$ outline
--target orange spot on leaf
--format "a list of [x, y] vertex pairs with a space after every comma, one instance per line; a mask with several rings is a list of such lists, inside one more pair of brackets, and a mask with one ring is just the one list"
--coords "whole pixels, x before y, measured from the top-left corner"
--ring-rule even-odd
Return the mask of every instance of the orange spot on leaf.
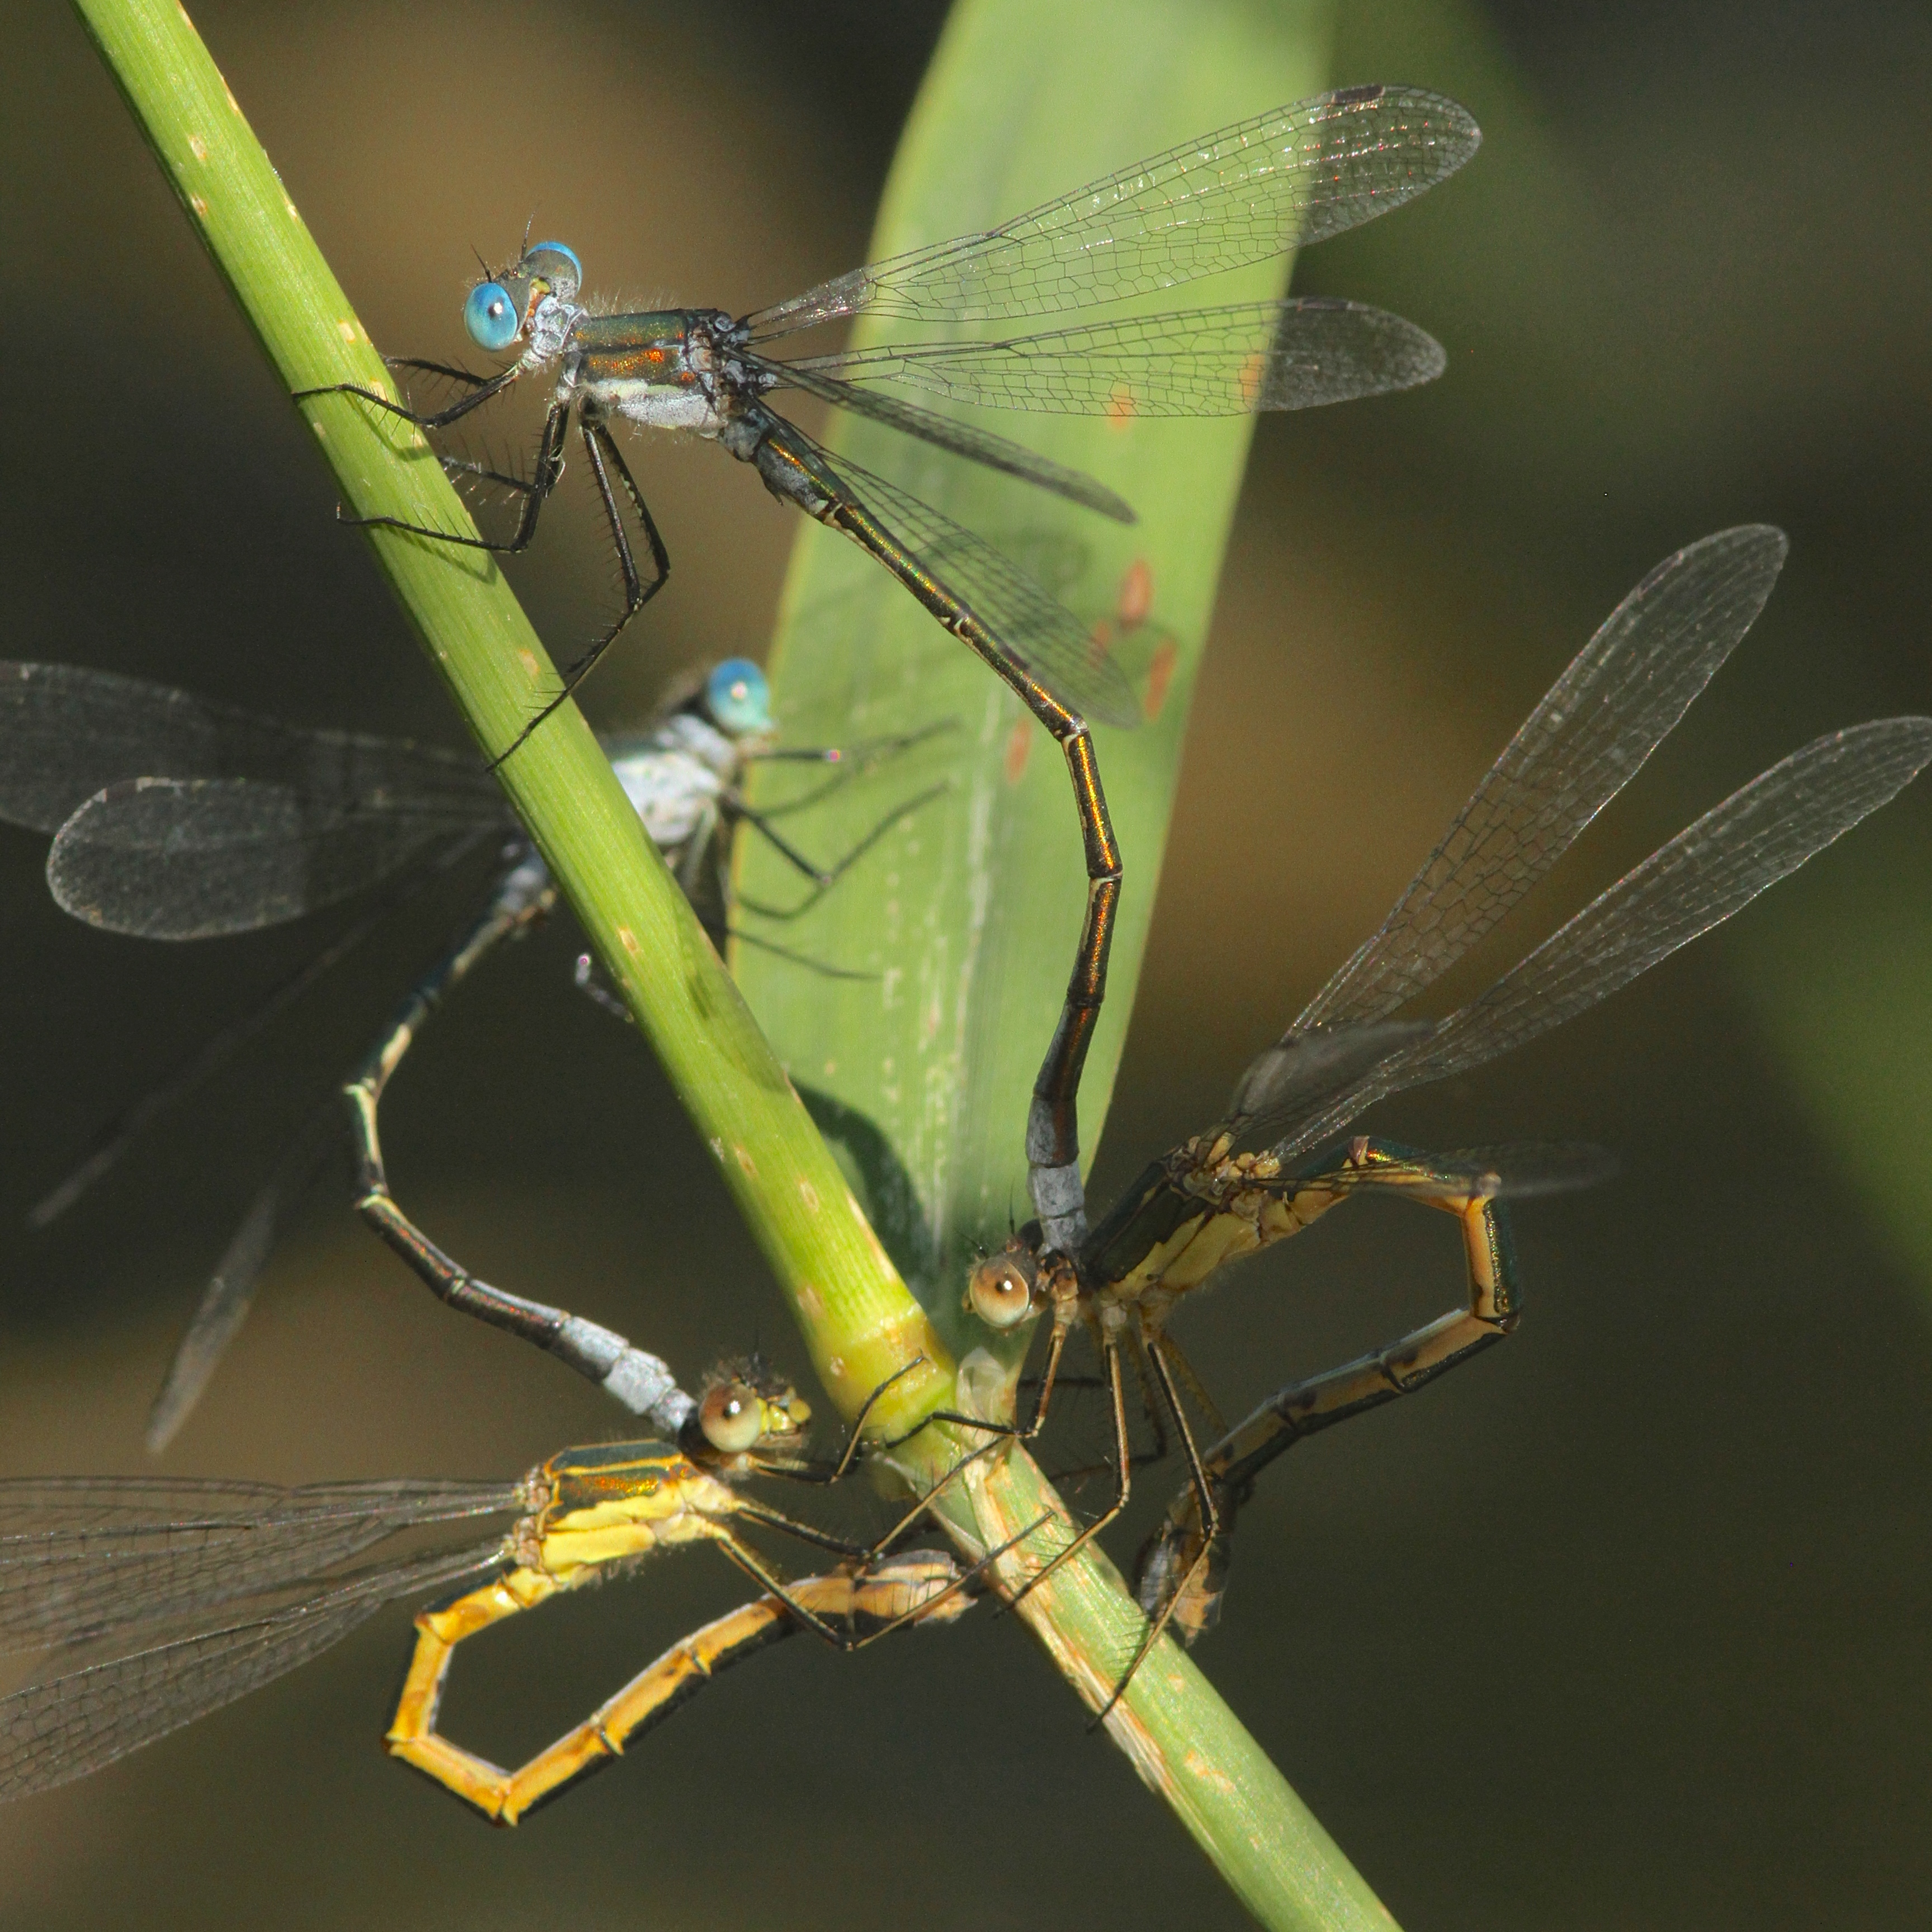
[[1178, 660], [1178, 646], [1172, 637], [1164, 639], [1154, 652], [1149, 669], [1147, 687], [1142, 704], [1144, 718], [1150, 723], [1157, 719], [1166, 701]]
[[1144, 558], [1136, 558], [1121, 578], [1115, 612], [1123, 628], [1134, 629], [1146, 621], [1150, 612], [1154, 598], [1154, 584], [1150, 568]]

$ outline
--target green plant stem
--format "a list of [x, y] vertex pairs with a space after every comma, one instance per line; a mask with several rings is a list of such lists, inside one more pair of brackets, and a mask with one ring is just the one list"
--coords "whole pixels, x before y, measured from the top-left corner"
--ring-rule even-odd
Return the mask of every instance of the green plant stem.
[[[896, 1274], [574, 704], [564, 705], [498, 772], [508, 795], [686, 1105], [790, 1302], [821, 1378], [848, 1418], [876, 1384], [922, 1353], [927, 1364], [896, 1385], [875, 1415], [880, 1428], [902, 1428], [943, 1398], [951, 1376], [946, 1352]], [[292, 392], [346, 382], [388, 392], [387, 376], [367, 335], [185, 13], [170, 0], [75, 0], [77, 10], [199, 233], [279, 374]], [[509, 744], [557, 683], [555, 670], [493, 558], [485, 552], [379, 529], [368, 532], [373, 553], [478, 745], [491, 756]], [[350, 513], [474, 535], [474, 526], [420, 433], [356, 398], [327, 395], [302, 404]]]
[[[1395, 1920], [1185, 1651], [1164, 1637], [1105, 1720], [1105, 1730], [1150, 1790], [1166, 1803], [1243, 1904], [1263, 1924], [1283, 1932], [1394, 1932]], [[1090, 1542], [1020, 1601], [1016, 1611], [1090, 1711], [1105, 1705], [1144, 1630], [1144, 1618], [1106, 1556]], [[1016, 1591], [1075, 1533], [1072, 1518], [1032, 1459], [1017, 1449], [976, 1465], [968, 1479], [940, 1490], [933, 1510], [968, 1558], [976, 1559], [1019, 1538], [1022, 1540], [993, 1567], [1002, 1588]], [[908, 1484], [929, 1490], [984, 1441], [935, 1424], [894, 1453]], [[1057, 1809], [1050, 1828], [1086, 1834], [1099, 1822], [1070, 1804]]]
[[[574, 705], [566, 704], [498, 772], [512, 801], [688, 1108], [772, 1267], [835, 1402], [848, 1417], [879, 1381], [923, 1356], [874, 1415], [880, 1433], [896, 1433], [951, 1395], [952, 1364], [930, 1323], [900, 1280]], [[183, 10], [172, 0], [75, 0], [76, 8], [200, 236], [281, 377], [292, 391], [346, 382], [386, 390], [386, 378], [370, 341]], [[1198, 1673], [1170, 1643], [1158, 1650], [1108, 1722], [1110, 1730], [1258, 1918], [1274, 1927], [1368, 1928], [1390, 1923], [1370, 1891]], [[555, 684], [555, 672], [493, 560], [483, 552], [378, 530], [368, 533], [374, 554], [479, 746], [492, 755], [510, 742]], [[336, 395], [302, 404], [351, 512], [465, 533], [474, 529], [421, 435], [361, 400]], [[1139, 1629], [1138, 1616], [1106, 1559], [1090, 1548], [1025, 1600], [1021, 1612], [1091, 1706], [1100, 1702]], [[1064, 1526], [1067, 1515], [1028, 1457], [1011, 1450], [946, 1491], [936, 1507], [952, 1535], [976, 1553], [1048, 1515]], [[939, 1479], [971, 1444], [938, 1426], [914, 1437], [894, 1459], [902, 1476], [922, 1488]], [[1016, 1580], [1042, 1558], [1014, 1552], [1000, 1567]]]

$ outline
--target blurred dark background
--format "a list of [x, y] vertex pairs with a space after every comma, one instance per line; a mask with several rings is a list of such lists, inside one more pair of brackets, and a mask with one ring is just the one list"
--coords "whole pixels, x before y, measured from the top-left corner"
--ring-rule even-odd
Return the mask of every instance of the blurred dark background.
[[[1931, 796], [1909, 796], [1739, 922], [1734, 931], [1479, 1081], [1414, 1096], [1390, 1130], [1448, 1144], [1537, 1134], [1588, 1136], [1623, 1161], [1613, 1186], [1519, 1217], [1530, 1312], [1522, 1334], [1423, 1400], [1298, 1451], [1246, 1516], [1228, 1618], [1201, 1660], [1400, 1920], [1414, 1928], [1921, 1924], [1932, 1882], [1924, 1163]], [[1433, 389], [1378, 407], [1263, 424], [1194, 722], [1194, 742], [1134, 1031], [1102, 1152], [1102, 1192], [1217, 1108], [1239, 1067], [1378, 916], [1515, 722], [1618, 597], [1678, 544], [1729, 522], [1772, 520], [1793, 539], [1782, 587], [1736, 662], [1538, 905], [1552, 921], [1754, 770], [1822, 730], [1888, 710], [1925, 710], [1931, 27], [1922, 7], [1346, 8], [1336, 80], [1411, 80], [1457, 94], [1488, 136], [1468, 173], [1406, 215], [1311, 256], [1296, 285], [1401, 310], [1452, 351]], [[514, 1834], [494, 1835], [388, 1765], [375, 1744], [404, 1638], [399, 1612], [340, 1652], [102, 1776], [0, 1814], [0, 1922], [22, 1927], [524, 1925], [565, 1905], [574, 1924], [1243, 1922], [1228, 1897], [1011, 1623], [985, 1614], [844, 1664], [803, 1642], [724, 1682], [644, 1754]], [[606, 292], [742, 309], [859, 261], [898, 131], [944, 10], [922, 3], [204, 4], [196, 20], [377, 342], [450, 353], [474, 246], [500, 256], [527, 218], [569, 238]], [[302, 721], [454, 740], [441, 695], [74, 20], [49, 0], [8, 9], [0, 67], [1, 206], [14, 347], [1, 370], [14, 443], [4, 471], [4, 654], [110, 666]], [[166, 1126], [65, 1226], [29, 1235], [28, 1206], [142, 1085], [320, 943], [307, 929], [196, 948], [144, 946], [82, 928], [52, 907], [40, 878], [42, 841], [0, 832], [0, 961], [8, 1019], [0, 1264], [0, 1466], [8, 1472], [138, 1469], [146, 1404], [202, 1281], [278, 1138], [359, 1050], [464, 902], [467, 882], [413, 910]], [[430, 1031], [386, 1114], [404, 1199], [484, 1274], [624, 1329], [694, 1370], [725, 1346], [801, 1356], [753, 1251], [644, 1051], [569, 991], [567, 921], [496, 963]], [[612, 1417], [564, 1372], [443, 1313], [322, 1190], [170, 1468], [281, 1478], [512, 1472]], [[1184, 1339], [1231, 1406], [1343, 1357], [1454, 1298], [1455, 1246], [1432, 1216], [1339, 1216], [1189, 1318]], [[758, 652], [796, 526], [711, 452], [652, 446], [647, 482], [680, 566], [675, 590], [598, 676], [599, 722], [639, 716], [669, 668], [729, 650]], [[482, 1749], [528, 1749], [741, 1591], [703, 1556], [546, 1613], [464, 1655], [453, 1726]], [[608, 562], [576, 492], [514, 580], [554, 642]]]

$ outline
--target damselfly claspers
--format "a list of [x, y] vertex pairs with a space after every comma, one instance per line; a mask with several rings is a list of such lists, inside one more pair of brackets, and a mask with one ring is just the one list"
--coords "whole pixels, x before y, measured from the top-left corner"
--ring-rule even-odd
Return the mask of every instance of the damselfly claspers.
[[[805, 1627], [842, 1650], [856, 1650], [909, 1622], [950, 1622], [970, 1605], [973, 1577], [938, 1552], [866, 1552], [739, 1494], [736, 1479], [789, 1463], [755, 1436], [763, 1406], [742, 1382], [716, 1388], [676, 1441], [608, 1444], [559, 1453], [513, 1484], [381, 1480], [284, 1490], [257, 1483], [131, 1478], [28, 1478], [0, 1483], [0, 1648], [104, 1655], [0, 1697], [0, 1801], [20, 1798], [86, 1774], [264, 1684], [335, 1644], [387, 1603], [453, 1589], [422, 1612], [385, 1748], [504, 1826], [607, 1764], [729, 1666]], [[438, 1733], [437, 1712], [454, 1647], [482, 1630], [572, 1588], [626, 1572], [653, 1549], [710, 1541], [767, 1593], [674, 1646], [584, 1721], [513, 1772], [471, 1754]], [[845, 1556], [832, 1574], [785, 1584], [741, 1532], [762, 1526]], [[419, 1532], [503, 1515], [515, 1520], [487, 1540], [424, 1551]], [[380, 1544], [409, 1536], [413, 1553], [358, 1562]], [[796, 1433], [782, 1404], [774, 1442]]]
[[[521, 494], [522, 514], [508, 540], [367, 518], [439, 540], [514, 553], [530, 543], [574, 426], [613, 532], [626, 592], [621, 616], [565, 674], [562, 688], [499, 756], [507, 757], [556, 706], [668, 575], [669, 556], [612, 434], [616, 423], [697, 433], [755, 467], [769, 491], [860, 544], [998, 674], [1062, 747], [1072, 776], [1089, 881], [1088, 908], [1066, 1002], [1040, 1072], [1027, 1138], [1032, 1195], [1049, 1240], [1070, 1248], [1086, 1234], [1075, 1107], [1080, 1072], [1100, 1010], [1122, 870], [1088, 724], [1138, 722], [1132, 688], [1086, 627], [1007, 558], [932, 507], [813, 440], [772, 405], [784, 388], [814, 396], [1126, 522], [1133, 513], [1112, 491], [1003, 439], [867, 386], [898, 381], [956, 402], [1058, 413], [1198, 417], [1299, 408], [1403, 388], [1433, 378], [1445, 365], [1439, 345], [1402, 320], [1351, 303], [1310, 298], [1130, 318], [1018, 338], [886, 344], [854, 352], [777, 360], [766, 346], [837, 320], [868, 314], [928, 324], [1006, 320], [1124, 302], [1318, 242], [1403, 204], [1444, 178], [1476, 152], [1480, 131], [1457, 104], [1424, 90], [1374, 85], [1341, 89], [1201, 136], [1000, 224], [860, 268], [743, 318], [698, 308], [596, 316], [579, 302], [581, 265], [568, 247], [542, 242], [472, 288], [464, 322], [478, 347], [517, 358], [492, 378], [421, 360], [390, 362], [466, 387], [448, 408], [423, 412], [354, 385], [298, 393], [304, 400], [346, 392], [428, 429], [448, 426], [527, 376], [555, 367], [555, 380], [532, 475], [524, 481], [452, 462]], [[613, 476], [641, 525], [654, 573], [647, 583], [632, 553]]]
[[[1180, 1604], [1197, 1627], [1206, 1619], [1225, 1502], [1303, 1433], [1407, 1392], [1511, 1331], [1520, 1303], [1500, 1203], [1506, 1196], [1584, 1183], [1602, 1170], [1596, 1150], [1505, 1148], [1432, 1156], [1364, 1138], [1322, 1152], [1361, 1112], [1386, 1096], [1478, 1067], [1576, 1016], [1734, 913], [1896, 795], [1932, 757], [1932, 718], [1892, 718], [1832, 734], [1792, 754], [1714, 808], [1593, 902], [1479, 997], [1438, 1021], [1390, 1019], [1500, 922], [1646, 761], [1745, 633], [1771, 593], [1787, 548], [1779, 531], [1747, 526], [1707, 538], [1665, 561], [1631, 592], [1558, 680], [1478, 787], [1383, 923], [1245, 1075], [1223, 1119], [1153, 1162], [1075, 1253], [1057, 1254], [1030, 1228], [972, 1271], [968, 1305], [997, 1328], [1050, 1312], [1051, 1343], [1030, 1434], [1042, 1424], [1064, 1341], [1077, 1322], [1094, 1336], [1112, 1402], [1118, 1483], [1111, 1506], [1042, 1569], [1040, 1576], [1120, 1514], [1130, 1487], [1122, 1355], [1144, 1362], [1186, 1458], [1190, 1486], [1142, 1572], [1156, 1600], [1123, 1687]], [[1203, 1457], [1180, 1400], [1184, 1387], [1222, 1428], [1165, 1325], [1173, 1307], [1227, 1264], [1299, 1230], [1346, 1198], [1389, 1190], [1456, 1215], [1462, 1225], [1468, 1281], [1467, 1304], [1358, 1362], [1285, 1391]]]

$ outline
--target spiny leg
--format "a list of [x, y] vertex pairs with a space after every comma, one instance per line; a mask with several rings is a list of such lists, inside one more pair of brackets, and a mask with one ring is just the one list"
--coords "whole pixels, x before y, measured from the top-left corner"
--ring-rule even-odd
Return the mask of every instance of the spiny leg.
[[829, 978], [850, 981], [874, 981], [879, 976], [865, 970], [840, 968], [743, 928], [732, 917], [741, 905], [750, 911], [784, 920], [806, 910], [896, 820], [925, 802], [929, 793], [892, 812], [828, 874], [823, 874], [797, 855], [783, 839], [773, 839], [774, 847], [819, 884], [797, 908], [787, 910], [740, 898], [731, 875], [734, 841], [725, 833], [748, 814], [735, 793], [727, 793], [721, 800], [706, 808], [678, 863], [679, 882], [722, 957], [734, 939]]
[[[385, 368], [391, 371], [404, 370], [433, 374], [464, 386], [464, 412], [478, 406], [470, 395], [478, 389], [495, 394], [515, 380], [515, 370], [500, 371], [495, 376], [483, 376], [459, 365], [444, 363], [427, 358], [386, 356], [382, 358]], [[340, 391], [311, 391], [296, 392], [296, 400], [305, 395], [320, 393], [345, 392], [360, 394], [369, 399], [387, 401], [376, 393], [355, 386], [341, 386]]]
[[1046, 1425], [1066, 1342], [1079, 1312], [1078, 1287], [1070, 1264], [1053, 1265], [1048, 1288], [1052, 1325], [1047, 1357], [1042, 1371], [1034, 1414], [1019, 1438], [1024, 1442], [1036, 1438]]
[[1019, 1321], [1032, 1318], [1043, 1298], [1052, 1314], [1048, 1354], [1038, 1384], [1034, 1416], [1024, 1427], [957, 1412], [938, 1410], [929, 1418], [1024, 1442], [1036, 1438], [1046, 1424], [1068, 1336], [1081, 1311], [1078, 1279], [1072, 1263], [1062, 1256], [1034, 1254], [1021, 1238], [1015, 1238], [1000, 1252], [983, 1258], [971, 1270], [966, 1305], [997, 1331], [1016, 1328]]
[[1151, 1455], [1139, 1460], [1144, 1463], [1165, 1460], [1169, 1444], [1162, 1412], [1167, 1406], [1156, 1392], [1150, 1371], [1147, 1347], [1144, 1338], [1141, 1346], [1130, 1353], [1144, 1415], [1154, 1433], [1154, 1448]]
[[[669, 554], [645, 500], [607, 428], [600, 421], [586, 419], [580, 427], [588, 464], [604, 510], [616, 550], [624, 589], [624, 607], [620, 616], [561, 675], [561, 689], [529, 720], [511, 743], [490, 763], [492, 770], [507, 760], [566, 701], [628, 623], [668, 581], [670, 568]], [[647, 583], [640, 575], [609, 476], [613, 468], [638, 517], [652, 556], [654, 575]], [[535, 527], [534, 509], [526, 517], [532, 530]]]
[[377, 1117], [386, 1086], [426, 1020], [449, 992], [497, 944], [535, 922], [554, 901], [554, 886], [533, 861], [504, 882], [482, 915], [409, 994], [364, 1064], [342, 1091], [350, 1110], [356, 1160], [357, 1211], [439, 1298], [450, 1306], [538, 1346], [598, 1385], [632, 1413], [643, 1414], [674, 1436], [688, 1414], [691, 1400], [680, 1390], [668, 1366], [615, 1332], [566, 1311], [510, 1294], [476, 1278], [427, 1238], [398, 1206], [388, 1190]]
[[[927, 1514], [934, 1501], [947, 1490], [962, 1480], [973, 1466], [995, 1454], [1012, 1433], [1003, 1429], [995, 1438], [955, 1462], [928, 1489], [917, 1496], [914, 1502], [874, 1544], [872, 1556], [875, 1559], [887, 1552]], [[958, 1420], [948, 1412], [939, 1411], [928, 1415], [910, 1435], [933, 1422]], [[910, 1440], [910, 1436], [897, 1440]]]
[[1115, 1496], [1108, 1507], [1061, 1548], [1009, 1599], [1010, 1604], [1017, 1604], [1120, 1516], [1129, 1501], [1131, 1486], [1131, 1454], [1118, 1336], [1107, 1334], [1102, 1340], [1103, 1364], [1111, 1398], [1114, 1431], [1117, 1482]]
[[1156, 1345], [1166, 1364], [1203, 1415], [1210, 1434], [1216, 1438], [1226, 1433], [1227, 1426], [1224, 1417], [1172, 1335], [1163, 1328], [1158, 1332]]
[[[454, 1643], [488, 1624], [481, 1622], [446, 1641], [418, 1622], [417, 1648], [386, 1748], [500, 1826], [509, 1826], [608, 1765], [695, 1696], [717, 1674], [797, 1634], [801, 1626], [778, 1599], [768, 1594], [706, 1624], [674, 1645], [579, 1724], [514, 1771], [504, 1770], [455, 1746], [435, 1732], [436, 1715]], [[916, 1552], [869, 1575], [848, 1569], [800, 1580], [789, 1587], [791, 1596], [821, 1618], [849, 1626], [952, 1622], [972, 1606], [956, 1565], [942, 1554]]]
[[[799, 1600], [792, 1586], [783, 1582], [754, 1548], [722, 1523], [710, 1521], [706, 1529], [727, 1557], [780, 1601], [806, 1628], [844, 1653], [863, 1649], [934, 1608], [936, 1603], [968, 1588], [991, 1566], [1051, 1520], [1046, 1514], [985, 1554], [934, 1599], [906, 1610], [863, 1634], [839, 1630], [811, 1607]], [[900, 1526], [867, 1550], [764, 1506], [739, 1500], [732, 1513], [736, 1516], [770, 1527], [812, 1545], [841, 1552], [866, 1565], [886, 1560], [892, 1542], [902, 1529], [922, 1515], [935, 1495], [958, 1475], [963, 1466], [956, 1466], [907, 1513]]]
[[[709, 1531], [724, 1556], [778, 1601], [806, 1628], [833, 1647], [844, 1652], [859, 1648], [862, 1641], [848, 1630], [842, 1631], [801, 1600], [752, 1546], [723, 1524], [713, 1522]], [[841, 1549], [839, 1541], [755, 1506], [741, 1504], [736, 1513], [826, 1547]], [[849, 1545], [844, 1545], [845, 1554], [862, 1555]]]
[[[1180, 1493], [1140, 1555], [1136, 1583], [1144, 1608], [1154, 1615], [1153, 1596], [1178, 1617], [1190, 1643], [1216, 1621], [1237, 1514], [1263, 1469], [1306, 1437], [1418, 1390], [1512, 1333], [1520, 1318], [1520, 1301], [1513, 1248], [1502, 1204], [1468, 1189], [1468, 1176], [1444, 1174], [1430, 1181], [1425, 1162], [1402, 1152], [1384, 1179], [1370, 1166], [1355, 1177], [1358, 1188], [1384, 1187], [1456, 1216], [1464, 1236], [1468, 1304], [1410, 1331], [1381, 1349], [1277, 1390], [1208, 1451], [1202, 1462], [1221, 1526], [1218, 1539], [1204, 1535], [1198, 1497], [1192, 1486]], [[1352, 1165], [1391, 1158], [1387, 1144], [1364, 1139], [1357, 1143]]]
[[[548, 411], [532, 477], [527, 482], [503, 477], [497, 478], [521, 492], [524, 500], [516, 529], [508, 541], [464, 535], [386, 515], [362, 517], [338, 514], [338, 521], [351, 526], [388, 528], [460, 547], [481, 550], [494, 554], [516, 554], [526, 548], [533, 539], [542, 508], [563, 474], [562, 446], [569, 423], [569, 404], [557, 401]], [[346, 385], [348, 392], [378, 401], [371, 393]], [[473, 407], [484, 392], [478, 391], [474, 398], [464, 398], [464, 407]], [[384, 406], [406, 417], [410, 413], [385, 403]], [[441, 426], [432, 418], [427, 426]]]
[[421, 412], [359, 384], [338, 383], [292, 392], [290, 399], [298, 402], [325, 395], [344, 394], [358, 398], [421, 429], [439, 429], [450, 425], [508, 388], [523, 373], [522, 364], [514, 364], [490, 378], [480, 378], [458, 367], [418, 358], [385, 358], [385, 367], [432, 374], [473, 386], [454, 402], [437, 411]]
[[1153, 1616], [1128, 1664], [1108, 1699], [1096, 1713], [1089, 1728], [1098, 1727], [1119, 1701], [1172, 1618], [1178, 1602], [1190, 1594], [1204, 1570], [1222, 1529], [1216, 1492], [1208, 1474], [1180, 1400], [1174, 1372], [1177, 1366], [1185, 1370], [1187, 1379], [1193, 1381], [1192, 1372], [1176, 1350], [1172, 1360], [1166, 1335], [1150, 1323], [1144, 1311], [1140, 1316], [1140, 1330], [1147, 1362], [1176, 1426], [1186, 1465], [1190, 1486], [1199, 1514], [1202, 1546], [1173, 1592]]
[[[928, 1365], [928, 1358], [921, 1352], [883, 1380], [869, 1392], [848, 1428], [846, 1441], [838, 1457], [830, 1464], [788, 1461], [767, 1454], [758, 1457], [760, 1471], [803, 1482], [829, 1485], [842, 1481], [848, 1474], [865, 1442], [864, 1430], [874, 1407], [904, 1377]], [[874, 1546], [869, 1554], [875, 1556], [890, 1546], [891, 1538]]]
[[880, 975], [862, 969], [839, 968], [738, 927], [728, 926], [715, 930], [707, 926], [706, 930], [722, 953], [724, 941], [736, 940], [818, 974], [820, 977], [847, 981], [877, 981]]
[[796, 796], [760, 808], [766, 818], [776, 819], [810, 808], [878, 766], [934, 736], [957, 728], [957, 720], [948, 717], [910, 732], [860, 741], [848, 746], [809, 747], [787, 746], [742, 751], [741, 760], [746, 766], [759, 764], [811, 763], [839, 767], [829, 778]]
[[817, 867], [779, 834], [770, 823], [771, 814], [752, 808], [733, 795], [726, 802], [728, 818], [750, 824], [785, 861], [812, 883], [812, 889], [793, 906], [782, 908], [754, 900], [740, 893], [734, 896], [736, 906], [769, 920], [786, 921], [800, 917], [814, 907], [828, 890], [893, 828], [950, 788], [944, 782], [926, 789], [887, 812], [854, 844], [829, 867]]

